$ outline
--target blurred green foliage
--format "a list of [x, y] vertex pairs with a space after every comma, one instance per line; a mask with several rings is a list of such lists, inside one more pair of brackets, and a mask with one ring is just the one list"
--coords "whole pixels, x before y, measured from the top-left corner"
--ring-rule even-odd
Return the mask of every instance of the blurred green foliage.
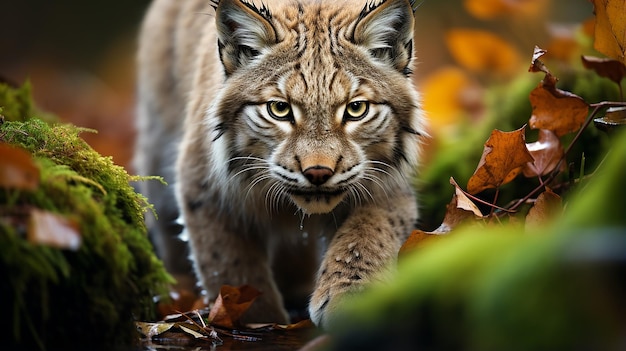
[[626, 133], [616, 136], [602, 165], [586, 184], [575, 193], [567, 204], [562, 218], [555, 218], [543, 228], [526, 233], [521, 225], [514, 225], [465, 228], [414, 252], [400, 262], [399, 272], [391, 284], [375, 287], [368, 293], [347, 301], [344, 312], [329, 329], [336, 339], [333, 350], [574, 350], [618, 350], [622, 348], [626, 327], [626, 284], [623, 279], [626, 272], [626, 188], [622, 184], [626, 176]]

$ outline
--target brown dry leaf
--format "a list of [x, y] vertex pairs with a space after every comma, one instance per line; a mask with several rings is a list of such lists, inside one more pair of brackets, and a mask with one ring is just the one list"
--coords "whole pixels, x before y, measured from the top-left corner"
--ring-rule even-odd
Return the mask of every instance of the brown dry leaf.
[[403, 244], [400, 249], [398, 255], [401, 256], [414, 251], [425, 246], [427, 244], [436, 240], [438, 240], [445, 236], [441, 235], [441, 233], [430, 232], [426, 232], [421, 230], [414, 230], [411, 234]]
[[518, 15], [536, 16], [545, 8], [546, 2], [545, 0], [465, 0], [464, 5], [467, 11], [474, 16], [480, 19], [489, 19], [504, 15]]
[[[550, 130], [542, 129], [539, 132], [539, 137], [536, 142], [527, 144], [527, 148], [535, 161], [526, 164], [523, 168], [523, 174], [527, 177], [533, 177], [545, 175], [554, 170], [563, 156], [564, 156], [564, 150], [559, 138]], [[566, 163], [562, 163], [562, 167], [564, 167]]]
[[0, 188], [8, 188], [26, 190], [34, 190], [38, 187], [40, 175], [39, 169], [28, 152], [22, 149], [14, 147], [8, 144], [0, 142]]
[[561, 90], [555, 87], [557, 79], [548, 72], [545, 77], [536, 88], [531, 91], [529, 97], [532, 107], [532, 115], [529, 122], [530, 127], [534, 129], [547, 129], [552, 131], [559, 137], [569, 133], [574, 132], [581, 128], [585, 121], [588, 113], [588, 105], [583, 99], [576, 95], [566, 91]]
[[551, 74], [550, 73], [548, 69], [545, 65], [540, 59], [542, 57], [547, 53], [547, 50], [541, 48], [537, 46], [535, 46], [531, 62], [531, 64], [528, 70], [530, 72], [543, 72], [547, 74]]
[[304, 329], [315, 328], [315, 324], [309, 319], [304, 319], [300, 321], [299, 322], [285, 325], [280, 324], [276, 324], [275, 323], [274, 328], [280, 330], [299, 330]]
[[456, 61], [464, 67], [472, 71], [483, 73], [494, 73], [500, 75], [509, 75], [517, 70], [520, 61], [520, 57], [516, 49], [506, 41], [495, 34], [484, 30], [468, 29], [452, 29], [447, 32], [445, 37], [447, 46], [450, 52]]
[[604, 54], [625, 64], [626, 64], [626, 0], [592, 0], [596, 17], [595, 33], [594, 48]]
[[504, 132], [497, 130], [493, 130], [489, 138], [485, 143], [482, 156], [477, 168], [468, 181], [467, 187], [468, 193], [475, 194], [490, 188], [496, 188], [513, 180], [521, 171], [521, 167], [534, 160], [526, 148], [525, 139], [525, 126], [517, 130], [510, 132]]
[[208, 319], [209, 323], [227, 328], [232, 328], [239, 324], [239, 321], [241, 317], [248, 309], [253, 302], [260, 294], [260, 292], [254, 288], [248, 285], [244, 285], [239, 287], [225, 285], [220, 288], [220, 293], [210, 311]]
[[[469, 199], [451, 176], [450, 180], [450, 184], [455, 187], [455, 195], [452, 200], [451, 204], [456, 204], [456, 208], [459, 209], [471, 212], [478, 218], [482, 218], [483, 214], [473, 201]], [[448, 226], [452, 228], [466, 218], [466, 216], [462, 216], [461, 220], [456, 220], [459, 216], [458, 212], [454, 211], [447, 207], [446, 217], [445, 217], [442, 225], [446, 223], [454, 225]], [[447, 217], [450, 215], [450, 218]]]
[[[476, 206], [471, 201], [460, 189], [455, 181], [451, 177], [450, 182], [461, 195], [462, 200], [455, 194], [450, 202], [446, 207], [446, 213], [442, 223], [438, 228], [431, 232], [427, 232], [420, 230], [414, 230], [399, 250], [399, 255], [401, 256], [407, 253], [423, 247], [428, 244], [443, 237], [448, 233], [458, 226], [471, 220], [482, 218], [482, 214], [478, 215], [480, 212]], [[463, 207], [472, 208], [472, 210], [465, 210]]]
[[529, 211], [526, 217], [526, 227], [539, 227], [547, 223], [552, 220], [562, 212], [562, 199], [550, 189], [546, 187], [546, 191], [539, 195], [533, 207]]
[[582, 63], [585, 68], [593, 70], [600, 76], [608, 78], [615, 82], [619, 85], [622, 80], [626, 75], [626, 65], [619, 61], [606, 58], [601, 58], [590, 56], [581, 56]]
[[32, 209], [30, 214], [27, 233], [27, 237], [30, 242], [36, 244], [41, 244], [63, 249], [77, 250], [82, 242], [78, 224], [65, 217], [46, 211], [36, 209]]

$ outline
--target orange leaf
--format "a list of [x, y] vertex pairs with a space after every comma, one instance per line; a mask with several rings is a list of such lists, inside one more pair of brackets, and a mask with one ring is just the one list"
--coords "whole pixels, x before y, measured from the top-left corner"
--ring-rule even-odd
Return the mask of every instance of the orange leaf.
[[533, 159], [526, 147], [524, 134], [525, 130], [525, 126], [517, 130], [510, 132], [504, 132], [497, 130], [493, 130], [489, 138], [485, 143], [482, 156], [477, 168], [474, 173], [470, 178], [467, 185], [468, 193], [475, 194], [489, 188], [496, 188], [513, 180], [521, 171], [521, 167], [528, 162], [532, 162]]
[[549, 188], [546, 188], [546, 191], [539, 195], [533, 207], [529, 211], [526, 217], [526, 225], [529, 226], [539, 227], [547, 223], [561, 213], [562, 209], [562, 199]]
[[440, 233], [429, 232], [425, 232], [421, 230], [414, 230], [401, 247], [399, 251], [399, 256], [405, 255], [405, 254], [421, 248], [426, 244], [435, 240], [442, 238]]
[[596, 17], [595, 33], [594, 48], [604, 54], [625, 64], [626, 64], [626, 0], [592, 0]]
[[460, 189], [455, 181], [451, 177], [450, 181], [455, 187], [457, 194], [454, 195], [451, 201], [446, 207], [446, 213], [442, 223], [438, 228], [431, 232], [427, 232], [420, 230], [414, 230], [402, 246], [399, 252], [399, 256], [423, 247], [427, 244], [436, 240], [448, 233], [461, 224], [473, 220], [482, 218], [480, 211], [476, 206]]
[[431, 120], [429, 125], [433, 130], [436, 135], [448, 131], [445, 129], [457, 125], [460, 119], [466, 117], [468, 112], [474, 115], [479, 115], [483, 109], [484, 101], [482, 88], [471, 78], [467, 72], [458, 67], [444, 67], [427, 76], [420, 84], [423, 102], [423, 108], [430, 115], [438, 117]]
[[626, 75], [626, 65], [622, 62], [610, 59], [594, 57], [592, 56], [581, 56], [582, 62], [585, 68], [594, 70], [600, 76], [608, 78], [615, 82], [619, 84]]
[[483, 73], [493, 73], [501, 75], [506, 75], [514, 72], [518, 67], [520, 61], [518, 53], [514, 47], [498, 36], [490, 32], [481, 30], [469, 29], [452, 29], [447, 32], [446, 37], [446, 43], [449, 50], [456, 61], [464, 67], [470, 70]]
[[534, 129], [547, 129], [552, 131], [559, 137], [569, 133], [577, 131], [585, 122], [588, 112], [588, 105], [583, 99], [576, 95], [566, 91], [561, 90], [555, 87], [557, 79], [547, 72], [545, 79], [530, 93], [529, 97], [532, 107], [532, 115], [529, 122], [530, 127]]
[[28, 240], [32, 243], [41, 244], [63, 249], [77, 250], [80, 246], [81, 240], [78, 224], [62, 216], [42, 210], [33, 209], [30, 214], [27, 235]]
[[221, 287], [220, 292], [209, 314], [208, 321], [213, 324], [227, 328], [232, 328], [238, 324], [241, 317], [248, 309], [254, 301], [261, 293], [253, 287], [246, 285], [235, 287], [225, 285]]
[[489, 19], [503, 15], [536, 15], [543, 9], [546, 2], [545, 0], [465, 0], [464, 5], [467, 11], [474, 16], [480, 19]]
[[[526, 164], [523, 169], [524, 176], [529, 177], [534, 177], [547, 174], [555, 169], [560, 160], [564, 155], [564, 151], [559, 138], [550, 130], [541, 129], [539, 132], [539, 137], [537, 142], [527, 144], [527, 147], [530, 153], [533, 157], [534, 161]], [[562, 167], [564, 167], [566, 163], [562, 163]]]
[[39, 169], [28, 152], [22, 149], [11, 146], [8, 144], [0, 142], [0, 188], [12, 188], [26, 190], [34, 190], [38, 187], [40, 174]]

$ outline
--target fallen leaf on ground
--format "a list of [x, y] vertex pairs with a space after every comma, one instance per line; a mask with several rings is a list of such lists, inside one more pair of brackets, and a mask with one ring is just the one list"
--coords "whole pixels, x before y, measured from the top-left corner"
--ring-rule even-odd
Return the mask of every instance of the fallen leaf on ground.
[[28, 190], [34, 190], [38, 188], [40, 174], [39, 169], [28, 152], [22, 149], [11, 146], [5, 143], [0, 142], [0, 188]]
[[[534, 161], [527, 163], [523, 168], [523, 174], [527, 177], [534, 177], [548, 174], [554, 170], [563, 156], [564, 156], [564, 151], [560, 140], [552, 131], [544, 129], [539, 130], [539, 137], [536, 142], [527, 144], [527, 147], [534, 160]], [[565, 167], [565, 163], [562, 161], [562, 167]]]
[[171, 329], [177, 323], [171, 323], [157, 322], [153, 323], [145, 322], [135, 322], [138, 331], [143, 335], [148, 338], [152, 338], [153, 336], [157, 336]]
[[475, 194], [490, 188], [496, 188], [513, 180], [521, 171], [521, 167], [527, 163], [534, 161], [526, 147], [525, 140], [525, 126], [517, 130], [510, 132], [504, 132], [497, 130], [493, 130], [489, 138], [485, 143], [482, 156], [477, 168], [468, 181], [467, 187], [468, 193]]
[[241, 317], [260, 294], [260, 292], [254, 288], [248, 285], [244, 285], [239, 287], [225, 285], [221, 287], [220, 292], [209, 314], [208, 319], [209, 323], [227, 328], [232, 328], [238, 324]]

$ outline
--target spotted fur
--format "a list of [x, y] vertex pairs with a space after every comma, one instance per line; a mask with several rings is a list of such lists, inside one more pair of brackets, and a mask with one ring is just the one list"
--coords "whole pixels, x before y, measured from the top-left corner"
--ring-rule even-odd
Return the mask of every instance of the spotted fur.
[[250, 0], [155, 0], [147, 14], [142, 29], [139, 54], [139, 133], [136, 163], [141, 173], [163, 175], [171, 185], [148, 184], [144, 191], [155, 204], [160, 218], [149, 223], [158, 249], [170, 269], [182, 277], [185, 272], [184, 247], [173, 238], [183, 228], [174, 221], [181, 214], [197, 279], [212, 299], [223, 284], [249, 284], [264, 292], [245, 317], [250, 322], [288, 322], [284, 305], [308, 299], [311, 319], [322, 327], [329, 322], [344, 296], [360, 291], [371, 282], [384, 279], [393, 266], [396, 253], [417, 218], [416, 202], [410, 181], [417, 164], [419, 145], [424, 126], [418, 97], [410, 78], [413, 56], [413, 0], [366, 1], [362, 0], [266, 0], [262, 3]]

